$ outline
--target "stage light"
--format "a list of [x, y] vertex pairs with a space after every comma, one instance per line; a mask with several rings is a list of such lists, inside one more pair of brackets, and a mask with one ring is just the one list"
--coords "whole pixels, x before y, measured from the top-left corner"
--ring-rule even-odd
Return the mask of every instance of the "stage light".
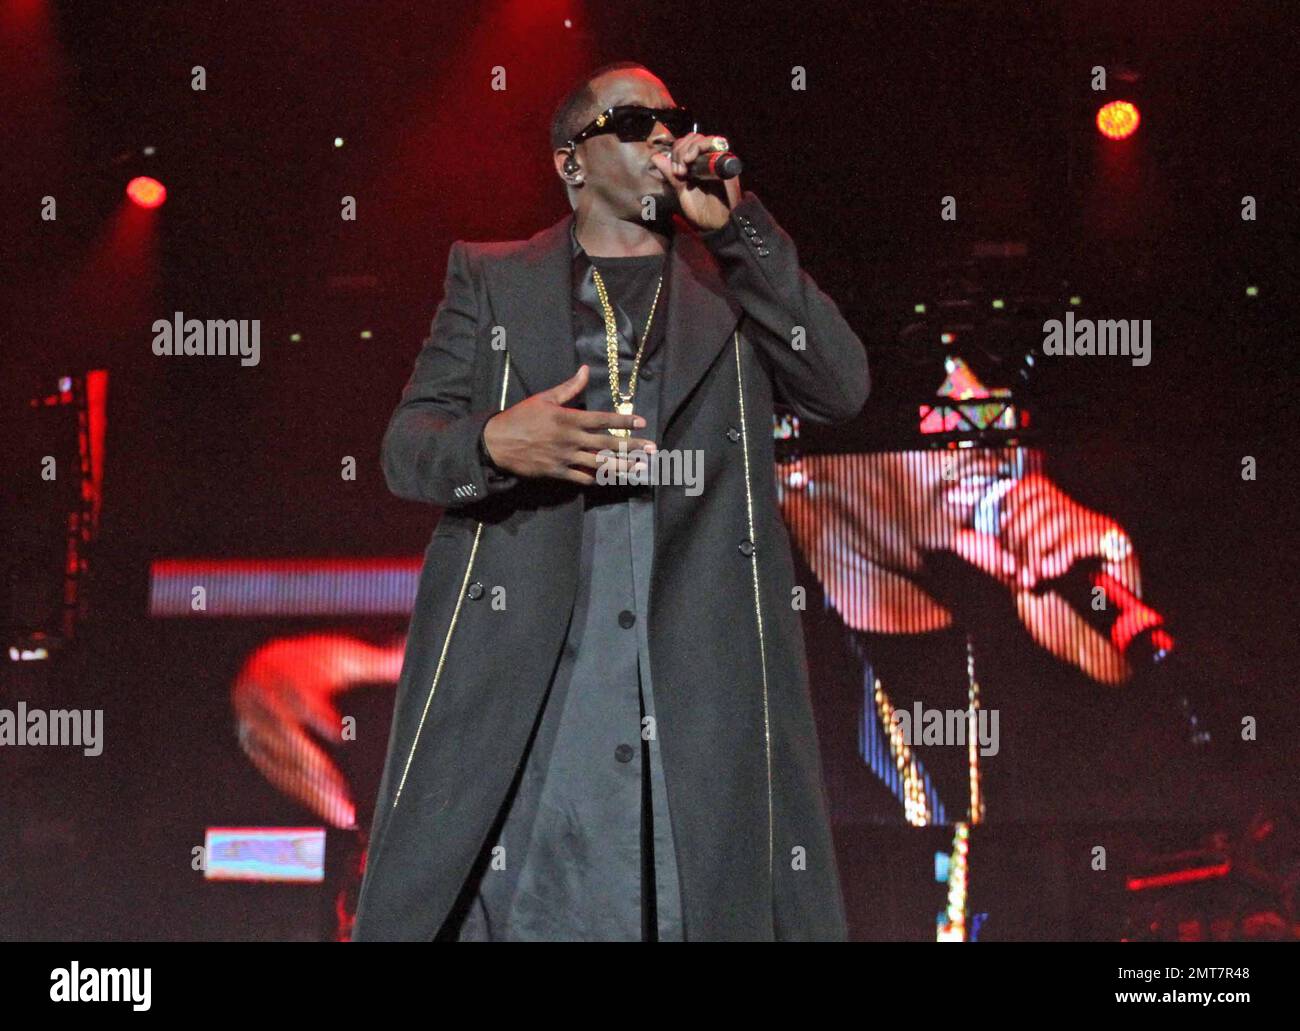
[[946, 344], [950, 344], [954, 342], [956, 338], [956, 334], [949, 332], [945, 332], [941, 334], [941, 343]]
[[1004, 299], [998, 298], [992, 300], [992, 307], [996, 310], [1001, 310], [1005, 308], [1005, 304]]
[[333, 143], [335, 148], [339, 148], [343, 147], [344, 141], [342, 137], [335, 137]]
[[126, 187], [126, 192], [129, 199], [139, 207], [150, 209], [159, 207], [166, 201], [166, 189], [158, 180], [145, 176], [140, 176], [131, 180]]
[[1080, 295], [1071, 295], [1069, 299], [1069, 304], [1072, 306], [1080, 306], [1082, 302], [1082, 299]]
[[1126, 139], [1135, 133], [1140, 123], [1140, 117], [1137, 107], [1128, 101], [1112, 101], [1101, 107], [1097, 114], [1096, 123], [1100, 132], [1109, 139], [1114, 140]]
[[360, 338], [364, 340], [368, 340], [372, 339], [373, 335], [372, 331], [368, 330], [363, 330], [360, 334]]
[[914, 305], [914, 313], [919, 314], [925, 314], [926, 310], [926, 305], [923, 303], [919, 303]]
[[296, 332], [291, 334], [289, 338], [290, 342], [300, 342], [302, 339], [302, 335]]
[[1246, 295], [1252, 298], [1257, 297], [1259, 293], [1258, 286], [1251, 285], [1246, 288]]

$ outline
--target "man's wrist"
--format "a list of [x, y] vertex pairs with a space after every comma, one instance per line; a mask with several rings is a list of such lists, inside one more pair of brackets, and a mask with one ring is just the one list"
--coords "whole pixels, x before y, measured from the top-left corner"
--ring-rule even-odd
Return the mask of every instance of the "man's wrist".
[[733, 215], [734, 207], [725, 222], [716, 229], [704, 230], [699, 233], [700, 239], [708, 246], [715, 247], [730, 243], [740, 234]]
[[478, 453], [481, 460], [486, 466], [495, 471], [504, 473], [505, 471], [495, 463], [487, 447], [485, 439], [487, 421], [485, 421], [478, 437]]
[[[702, 242], [715, 252], [731, 246], [742, 238], [743, 226], [748, 220], [748, 216], [753, 215], [756, 210], [762, 210], [761, 205], [752, 191], [745, 191], [734, 205], [730, 206], [726, 222], [714, 230], [700, 231], [699, 236]], [[752, 233], [744, 232], [744, 236], [749, 237]]]

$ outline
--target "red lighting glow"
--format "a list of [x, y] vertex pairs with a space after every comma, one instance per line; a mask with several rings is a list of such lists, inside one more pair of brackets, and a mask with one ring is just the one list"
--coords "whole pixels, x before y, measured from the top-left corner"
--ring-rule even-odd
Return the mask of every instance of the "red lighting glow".
[[166, 201], [166, 189], [158, 180], [143, 176], [132, 179], [125, 188], [128, 198], [139, 207], [150, 209], [159, 207]]
[[1126, 139], [1135, 133], [1140, 123], [1139, 111], [1135, 105], [1127, 101], [1111, 101], [1098, 110], [1096, 121], [1099, 131], [1107, 138], [1113, 140]]
[[1230, 873], [1231, 864], [1225, 863], [1194, 867], [1146, 876], [1134, 876], [1126, 879], [1126, 888], [1130, 891], [1138, 891], [1171, 886], [1224, 877]]

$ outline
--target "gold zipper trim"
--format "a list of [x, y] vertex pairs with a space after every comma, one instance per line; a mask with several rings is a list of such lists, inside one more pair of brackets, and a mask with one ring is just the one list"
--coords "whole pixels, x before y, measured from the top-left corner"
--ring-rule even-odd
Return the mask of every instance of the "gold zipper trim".
[[[765, 636], [763, 628], [760, 585], [757, 566], [757, 544], [755, 540], [751, 478], [739, 337], [736, 330], [733, 337], [737, 371], [748, 535], [754, 549], [750, 556], [756, 620], [760, 646], [760, 663], [763, 699], [766, 782], [767, 788], [769, 894], [772, 894], [774, 854], [770, 718]], [[442, 671], [467, 588], [484, 523], [479, 521], [457, 601], [430, 688], [390, 811], [394, 811], [400, 798]], [[498, 410], [504, 410], [509, 376], [509, 359], [507, 351]]]
[[746, 498], [746, 510], [749, 539], [753, 547], [750, 555], [755, 604], [755, 611], [760, 647], [760, 661], [762, 682], [768, 810], [768, 844], [769, 892], [774, 895], [773, 865], [774, 861], [772, 775], [771, 743], [765, 639], [761, 607], [761, 594], [757, 563], [758, 547], [754, 531], [753, 508], [747, 428], [743, 388], [743, 374], [738, 329], [733, 336], [736, 358]]
[[[411, 747], [389, 813], [395, 810], [406, 780], [439, 679], [443, 670], [450, 643], [466, 593], [484, 524], [480, 519], [477, 524], [469, 558], [449, 627], [441, 651], [433, 679]], [[498, 411], [504, 410], [509, 376], [509, 358], [507, 350], [504, 357], [504, 365]]]

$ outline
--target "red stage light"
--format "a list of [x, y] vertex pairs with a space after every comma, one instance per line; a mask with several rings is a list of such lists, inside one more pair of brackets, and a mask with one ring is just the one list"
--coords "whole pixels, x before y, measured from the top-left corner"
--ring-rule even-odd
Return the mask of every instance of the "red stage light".
[[161, 183], [150, 177], [141, 176], [131, 180], [126, 187], [126, 192], [131, 201], [140, 207], [148, 209], [156, 208], [162, 205], [166, 199], [166, 189]]
[[1129, 138], [1137, 129], [1140, 122], [1140, 115], [1136, 106], [1128, 101], [1111, 101], [1098, 110], [1096, 121], [1099, 131], [1109, 139], [1118, 140]]

